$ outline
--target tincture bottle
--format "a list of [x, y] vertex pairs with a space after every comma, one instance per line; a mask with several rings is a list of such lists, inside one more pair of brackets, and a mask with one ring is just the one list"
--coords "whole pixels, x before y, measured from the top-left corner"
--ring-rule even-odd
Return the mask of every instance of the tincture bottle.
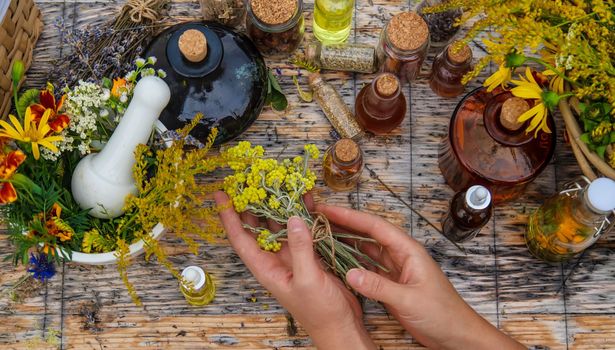
[[197, 266], [188, 266], [182, 272], [182, 276], [185, 281], [180, 283], [180, 290], [188, 303], [194, 306], [203, 306], [209, 304], [214, 299], [216, 290], [215, 286], [209, 274], [207, 273], [201, 268]]
[[462, 83], [463, 76], [472, 70], [472, 52], [470, 48], [467, 44], [459, 43], [453, 43], [438, 55], [436, 57], [433, 63], [432, 70], [429, 83], [432, 90], [440, 96], [448, 98], [460, 95], [464, 92], [465, 87]]
[[272, 56], [280, 54], [289, 54], [296, 50], [302, 41], [304, 34], [303, 0], [290, 1], [248, 0], [247, 5], [246, 28], [248, 35], [262, 54], [266, 56]]
[[610, 216], [610, 221], [614, 219], [613, 211], [615, 207], [615, 181], [607, 178], [599, 178], [575, 191], [569, 188], [546, 200], [543, 205], [530, 215], [527, 230], [525, 234], [525, 239], [530, 252], [536, 257], [548, 262], [559, 262], [567, 260], [591, 246], [604, 233], [606, 224], [605, 219]]
[[483, 226], [487, 224], [491, 217], [492, 211], [492, 206], [491, 195], [488, 189], [479, 185], [475, 185], [464, 191], [456, 193], [451, 201], [448, 214], [444, 218], [442, 225], [443, 234], [450, 240], [454, 242], [459, 243], [470, 240], [478, 234]]
[[404, 118], [406, 113], [406, 99], [401, 90], [401, 85], [399, 79], [391, 73], [381, 73], [371, 83], [362, 88], [356, 100], [355, 107], [356, 118], [359, 123], [364, 129], [377, 135], [388, 133], [400, 125]]
[[348, 37], [350, 33], [352, 22], [352, 17], [354, 10], [354, 0], [315, 0], [314, 6], [313, 27], [313, 31], [316, 38], [322, 42], [327, 43], [340, 43], [345, 41]]
[[364, 164], [362, 151], [356, 142], [347, 138], [339, 140], [326, 151], [323, 160], [324, 181], [326, 185], [335, 191], [349, 191], [355, 188], [360, 179]]
[[375, 47], [369, 45], [341, 43], [342, 44], [325, 44], [315, 41], [308, 44], [306, 48], [306, 60], [310, 63], [322, 69], [341, 71], [347, 71], [363, 73], [373, 73], [378, 69], [378, 65], [375, 52]]
[[359, 140], [365, 134], [355, 119], [353, 114], [340, 95], [334, 87], [323, 80], [321, 74], [314, 73], [309, 75], [309, 84], [313, 92], [314, 98], [317, 102], [334, 128], [342, 138], [349, 138], [355, 140]]

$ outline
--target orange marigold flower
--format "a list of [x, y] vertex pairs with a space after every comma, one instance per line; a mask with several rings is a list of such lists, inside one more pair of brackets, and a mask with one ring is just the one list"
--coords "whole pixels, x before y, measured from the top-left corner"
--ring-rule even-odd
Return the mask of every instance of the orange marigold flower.
[[123, 93], [127, 91], [127, 83], [126, 79], [122, 78], [118, 78], [113, 80], [113, 86], [111, 90], [111, 95], [116, 98], [119, 98]]
[[67, 97], [65, 93], [57, 103], [53, 93], [50, 89], [45, 89], [40, 92], [39, 98], [40, 104], [34, 104], [30, 106], [34, 122], [38, 123], [42, 118], [47, 109], [51, 111], [49, 118], [49, 125], [52, 131], [58, 133], [65, 129], [69, 125], [70, 119], [66, 114], [59, 113], [59, 111], [62, 107]]
[[[0, 179], [5, 180], [9, 180], [26, 157], [24, 153], [20, 150], [16, 150], [6, 154], [0, 154]], [[13, 202], [17, 199], [17, 193], [12, 183], [8, 182], [0, 182], [0, 204], [5, 204]]]

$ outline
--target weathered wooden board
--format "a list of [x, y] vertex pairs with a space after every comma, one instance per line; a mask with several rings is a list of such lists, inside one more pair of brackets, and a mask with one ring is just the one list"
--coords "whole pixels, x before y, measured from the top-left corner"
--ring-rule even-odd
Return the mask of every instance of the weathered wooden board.
[[[309, 337], [255, 280], [224, 240], [201, 250], [198, 256], [191, 255], [180, 241], [169, 235], [163, 238], [164, 246], [176, 268], [192, 264], [204, 266], [215, 278], [218, 291], [215, 302], [207, 307], [195, 308], [186, 304], [177, 287], [177, 282], [159, 265], [139, 259], [129, 268], [129, 275], [143, 301], [142, 309], [133, 305], [113, 266], [87, 267], [66, 264], [52, 281], [22, 303], [12, 303], [6, 295], [0, 296], [0, 349], [51, 348], [72, 349], [197, 348], [278, 349], [311, 348]], [[560, 122], [557, 136], [560, 142], [553, 162], [518, 201], [498, 206], [492, 220], [475, 239], [465, 245], [464, 254], [393, 196], [375, 179], [366, 173], [357, 189], [349, 193], [334, 193], [319, 182], [316, 196], [329, 202], [380, 214], [406, 229], [408, 233], [425, 245], [466, 300], [490, 321], [528, 346], [544, 349], [611, 349], [615, 347], [615, 322], [613, 316], [615, 301], [615, 264], [612, 260], [613, 240], [604, 239], [589, 250], [563, 288], [562, 283], [575, 263], [547, 265], [531, 257], [525, 246], [523, 235], [528, 213], [539, 205], [542, 199], [579, 174], [569, 149], [564, 144]], [[437, 150], [459, 98], [443, 100], [431, 92], [426, 77], [436, 52], [432, 49], [419, 79], [404, 91], [409, 107], [406, 120], [388, 136], [367, 138], [362, 145], [368, 166], [401, 197], [437, 226], [453, 193], [444, 182], [437, 164]], [[267, 61], [280, 75], [279, 79], [288, 96], [291, 108], [286, 114], [267, 110], [243, 136], [248, 140], [289, 157], [298, 152], [297, 142], [313, 142], [323, 151], [331, 144], [330, 126], [316, 104], [299, 101], [291, 77], [299, 73], [285, 59]], [[79, 27], [109, 19], [124, 0], [38, 0], [46, 26], [35, 53], [35, 62], [29, 73], [29, 86], [42, 86], [54, 59], [67, 54], [53, 22], [59, 17], [72, 26]], [[349, 41], [376, 43], [383, 24], [396, 12], [413, 8], [416, 1], [356, 0], [354, 27]], [[381, 349], [421, 349], [377, 303], [365, 302], [366, 326]], [[363, 85], [371, 81], [373, 75], [326, 72], [325, 77], [337, 88], [350, 106]], [[179, 20], [196, 19], [201, 14], [197, 0], [174, 0], [169, 9], [170, 17]], [[4, 291], [23, 274], [24, 269], [1, 262], [0, 287]], [[311, 14], [314, 1], [305, 1], [307, 37], [311, 36]], [[4, 236], [0, 236], [0, 258], [8, 255], [11, 249]], [[486, 72], [467, 89], [478, 86], [490, 72]], [[478, 46], [473, 46], [474, 56], [485, 55]], [[298, 78], [304, 86], [308, 80], [303, 76]]]

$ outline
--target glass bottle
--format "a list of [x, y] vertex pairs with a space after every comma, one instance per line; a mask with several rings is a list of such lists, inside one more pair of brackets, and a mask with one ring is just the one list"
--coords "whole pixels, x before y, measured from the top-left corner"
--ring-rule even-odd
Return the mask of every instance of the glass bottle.
[[182, 276], [186, 283], [180, 283], [180, 290], [188, 303], [194, 306], [203, 306], [209, 304], [214, 299], [216, 290], [215, 286], [209, 274], [205, 273], [203, 269], [197, 266], [188, 266], [182, 272]]
[[375, 49], [373, 46], [360, 44], [350, 44], [346, 43], [338, 44], [323, 44], [316, 41], [308, 44], [306, 48], [306, 60], [311, 64], [323, 69], [341, 71], [347, 71], [365, 73], [374, 73], [378, 68], [378, 62], [376, 58]]
[[315, 0], [314, 5], [313, 30], [315, 37], [322, 42], [327, 43], [340, 43], [345, 41], [348, 37], [350, 33], [352, 22], [352, 18], [354, 10], [354, 0]]
[[405, 117], [406, 113], [406, 99], [401, 89], [401, 85], [399, 79], [391, 73], [382, 73], [373, 80], [371, 84], [364, 86], [358, 95], [355, 104], [356, 119], [362, 128], [377, 135], [387, 133], [399, 126]]
[[221, 23], [230, 27], [237, 27], [245, 20], [246, 8], [244, 0], [199, 0], [204, 19], [210, 21], [216, 21]]
[[465, 87], [462, 83], [462, 79], [465, 74], [472, 70], [472, 51], [468, 45], [461, 43], [453, 43], [447, 47], [444, 51], [437, 55], [433, 63], [432, 70], [429, 83], [432, 90], [441, 97], [456, 97], [464, 92]]
[[325, 184], [335, 191], [349, 191], [356, 187], [360, 179], [364, 164], [362, 151], [357, 143], [351, 139], [344, 138], [338, 141], [326, 151], [323, 160], [323, 175]]
[[547, 199], [542, 206], [530, 215], [525, 238], [528, 247], [533, 256], [548, 262], [559, 262], [567, 260], [591, 246], [606, 230], [609, 215], [611, 223], [615, 217], [615, 181], [607, 178], [599, 178], [588, 184], [584, 184], [574, 183], [575, 188], [571, 186], [558, 194]]
[[448, 185], [457, 192], [474, 184], [483, 185], [490, 190], [495, 204], [514, 199], [522, 194], [527, 184], [534, 180], [544, 169], [551, 159], [555, 146], [554, 122], [551, 114], [547, 116], [547, 125], [554, 132], [550, 133], [539, 132], [534, 139], [534, 133], [525, 133], [528, 123], [516, 123], [518, 116], [531, 107], [525, 100], [513, 97], [511, 93], [497, 89], [489, 93], [482, 87], [471, 92], [460, 101], [452, 116], [448, 134], [440, 144], [439, 155], [439, 167]]
[[456, 20], [460, 18], [463, 14], [462, 8], [455, 8], [442, 12], [425, 14], [423, 10], [427, 7], [430, 7], [447, 4], [450, 0], [423, 0], [416, 8], [416, 12], [424, 19], [428, 26], [430, 34], [430, 46], [432, 47], [441, 48], [447, 45], [458, 31], [459, 31], [460, 27], [455, 25]]
[[325, 115], [339, 135], [343, 138], [349, 138], [354, 140], [358, 140], [362, 138], [364, 134], [363, 130], [356, 121], [352, 112], [346, 104], [337, 90], [331, 85], [325, 82], [317, 72], [309, 75], [309, 85], [313, 92], [314, 98], [320, 106]]
[[261, 53], [266, 56], [272, 56], [278, 54], [288, 54], [294, 52], [300, 44], [304, 35], [303, 0], [289, 1], [248, 0], [246, 26], [247, 33]]
[[381, 67], [380, 71], [394, 73], [400, 78], [402, 82], [411, 82], [415, 80], [419, 73], [426, 56], [429, 44], [429, 31], [426, 23], [419, 15], [414, 12], [410, 11], [393, 16], [390, 21], [386, 23], [381, 33], [379, 43], [377, 49], [377, 56]]
[[456, 193], [451, 201], [448, 214], [444, 218], [442, 224], [442, 230], [444, 235], [450, 240], [454, 242], [459, 243], [473, 239], [479, 232], [483, 226], [487, 224], [491, 217], [492, 213], [492, 208], [491, 195], [488, 189], [480, 185], [474, 185], [466, 191]]

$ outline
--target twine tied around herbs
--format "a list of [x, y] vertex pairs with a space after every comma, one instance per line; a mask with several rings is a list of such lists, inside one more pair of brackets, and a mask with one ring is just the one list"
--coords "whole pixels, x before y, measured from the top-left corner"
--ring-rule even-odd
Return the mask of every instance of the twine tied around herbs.
[[141, 23], [145, 19], [154, 22], [158, 20], [159, 14], [153, 7], [157, 6], [160, 0], [129, 0], [126, 5], [131, 20], [136, 23]]
[[[330, 240], [331, 244], [331, 257], [335, 257], [335, 240], [332, 232], [330, 223], [327, 217], [323, 213], [317, 212], [312, 213], [314, 220], [311, 229], [313, 240], [314, 243], [328, 239]], [[331, 265], [335, 272], [336, 268], [336, 265], [333, 260]]]

